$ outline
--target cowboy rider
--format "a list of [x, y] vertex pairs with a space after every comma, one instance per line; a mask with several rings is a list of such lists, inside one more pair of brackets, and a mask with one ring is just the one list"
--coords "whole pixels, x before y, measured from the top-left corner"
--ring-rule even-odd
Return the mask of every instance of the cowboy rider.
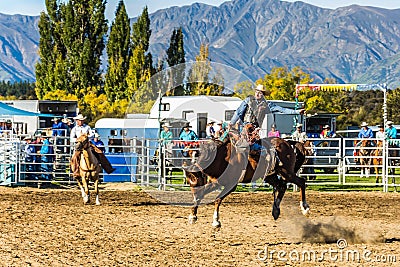
[[[75, 127], [71, 129], [70, 139], [71, 143], [75, 143], [76, 139], [80, 137], [83, 134], [87, 134], [89, 138], [93, 136], [90, 126], [84, 122], [86, 118], [81, 113], [77, 117], [73, 117], [76, 122]], [[95, 146], [94, 144], [90, 143], [91, 148], [95, 155], [98, 159], [103, 169], [109, 174], [115, 171], [116, 169], [112, 167], [111, 163], [107, 159], [102, 150]], [[71, 168], [72, 174], [74, 178], [80, 177], [79, 168], [78, 166], [80, 161], [81, 151], [75, 150], [71, 158]]]
[[[304, 109], [296, 110], [281, 107], [277, 105], [272, 102], [266, 100], [264, 97], [267, 92], [263, 85], [258, 84], [255, 89], [254, 96], [248, 96], [241, 104], [235, 112], [230, 122], [230, 127], [238, 123], [239, 125], [239, 130], [245, 126], [253, 128], [253, 131], [259, 129], [263, 122], [266, 115], [272, 113], [295, 114], [304, 114], [305, 110]], [[250, 142], [250, 150], [261, 150], [262, 146], [256, 142]]]

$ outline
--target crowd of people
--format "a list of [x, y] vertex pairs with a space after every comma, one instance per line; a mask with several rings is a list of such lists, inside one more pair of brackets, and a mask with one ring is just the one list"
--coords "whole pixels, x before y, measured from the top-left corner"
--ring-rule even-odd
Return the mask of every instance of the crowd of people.
[[[66, 118], [62, 119], [56, 117], [52, 119], [53, 124], [52, 127], [42, 131], [34, 136], [29, 135], [24, 138], [25, 144], [24, 150], [25, 154], [25, 169], [27, 180], [46, 180], [48, 181], [53, 179], [53, 166], [57, 152], [61, 151], [65, 153], [69, 152], [69, 146], [73, 145], [78, 137], [86, 133], [90, 139], [92, 149], [104, 170], [108, 173], [112, 173], [115, 170], [105, 156], [105, 146], [98, 133], [92, 131], [91, 127], [85, 123], [86, 117], [80, 114], [74, 118], [74, 123], [69, 119]], [[75, 160], [79, 165], [80, 151], [75, 150], [72, 156], [72, 160]], [[79, 177], [79, 171], [76, 169], [71, 169], [71, 173], [75, 178]], [[57, 146], [58, 151], [55, 150]]]

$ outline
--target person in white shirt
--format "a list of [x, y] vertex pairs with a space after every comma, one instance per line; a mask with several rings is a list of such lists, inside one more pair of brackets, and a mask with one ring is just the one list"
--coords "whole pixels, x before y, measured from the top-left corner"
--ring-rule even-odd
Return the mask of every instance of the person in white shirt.
[[[75, 143], [76, 139], [80, 137], [83, 134], [88, 134], [89, 138], [93, 136], [93, 133], [89, 125], [85, 124], [84, 122], [86, 118], [81, 114], [74, 118], [76, 125], [71, 131], [70, 137], [71, 143]], [[116, 169], [112, 167], [111, 163], [107, 159], [102, 150], [95, 146], [94, 144], [90, 143], [91, 148], [95, 155], [99, 161], [103, 169], [109, 174], [115, 171]], [[79, 166], [81, 151], [75, 150], [71, 158], [71, 169], [73, 177], [76, 178], [80, 177], [79, 168], [73, 169], [72, 170], [73, 166]]]
[[91, 127], [85, 123], [85, 121], [86, 117], [85, 117], [81, 114], [78, 115], [78, 116], [74, 118], [76, 124], [72, 129], [70, 135], [71, 144], [72, 142], [73, 144], [76, 140], [78, 138], [83, 134], [85, 133], [88, 134], [89, 138], [93, 136], [92, 135]]
[[306, 132], [303, 132], [302, 129], [303, 124], [299, 123], [297, 123], [296, 126], [296, 130], [292, 135], [292, 139], [299, 142], [304, 143], [306, 141], [307, 137], [307, 136]]

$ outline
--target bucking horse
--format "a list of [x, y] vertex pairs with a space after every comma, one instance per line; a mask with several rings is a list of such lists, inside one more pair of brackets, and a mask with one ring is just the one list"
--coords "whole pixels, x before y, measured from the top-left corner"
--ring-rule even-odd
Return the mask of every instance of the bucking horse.
[[193, 223], [197, 221], [197, 213], [198, 207], [205, 195], [216, 190], [221, 190], [214, 202], [213, 227], [217, 228], [221, 226], [219, 219], [219, 208], [224, 198], [234, 191], [239, 183], [249, 183], [261, 178], [273, 187], [273, 192], [274, 200], [272, 210], [273, 219], [278, 219], [280, 212], [280, 204], [287, 189], [287, 183], [292, 183], [298, 186], [301, 192], [300, 203], [300, 209], [305, 216], [309, 210], [309, 206], [306, 201], [305, 188], [305, 179], [297, 176], [296, 174], [305, 160], [305, 155], [296, 155], [295, 151], [305, 150], [301, 143], [294, 144], [299, 148], [295, 150], [290, 143], [283, 139], [279, 138], [266, 138], [259, 140], [262, 146], [261, 151], [251, 151], [246, 140], [240, 139], [234, 141], [232, 137], [223, 142], [215, 139], [205, 142], [200, 145], [199, 154], [196, 162], [184, 168], [186, 177], [194, 197], [194, 203], [188, 222]]

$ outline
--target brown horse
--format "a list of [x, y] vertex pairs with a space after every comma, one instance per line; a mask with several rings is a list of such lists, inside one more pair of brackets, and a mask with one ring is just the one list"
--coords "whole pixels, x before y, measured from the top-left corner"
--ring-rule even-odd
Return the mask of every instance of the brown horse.
[[[98, 184], [99, 180], [99, 174], [102, 169], [100, 164], [98, 160], [92, 151], [90, 146], [90, 142], [87, 134], [83, 134], [76, 140], [75, 147], [76, 151], [81, 153], [79, 164], [79, 169], [80, 177], [76, 178], [78, 184], [81, 190], [83, 200], [85, 205], [90, 202], [89, 187], [89, 183], [90, 181], [94, 182], [96, 198], [96, 205], [100, 205]], [[71, 166], [73, 163], [71, 160]]]
[[380, 182], [379, 181], [379, 166], [382, 166], [383, 162], [383, 141], [378, 139], [376, 149], [372, 151], [371, 156], [373, 156], [372, 161], [372, 165], [373, 163], [376, 177], [376, 183]]
[[363, 177], [364, 173], [365, 173], [366, 178], [369, 178], [370, 172], [370, 166], [372, 162], [372, 154], [374, 145], [373, 141], [366, 139], [364, 139], [360, 142], [358, 154], [359, 156], [359, 162], [361, 166], [361, 172], [360, 177]]
[[306, 201], [305, 190], [305, 179], [296, 176], [296, 156], [293, 149], [289, 143], [283, 139], [279, 138], [266, 138], [261, 140], [262, 148], [258, 153], [254, 151], [250, 151], [247, 141], [241, 139], [235, 144], [229, 140], [223, 142], [214, 140], [201, 144], [199, 156], [197, 162], [185, 168], [185, 174], [194, 197], [194, 205], [188, 221], [193, 224], [197, 219], [197, 213], [198, 207], [205, 195], [219, 189], [223, 189], [216, 198], [214, 204], [213, 227], [221, 227], [219, 219], [219, 208], [224, 198], [234, 191], [239, 183], [248, 183], [256, 180], [261, 177], [274, 188], [274, 200], [272, 214], [275, 220], [280, 216], [280, 204], [286, 191], [288, 182], [296, 184], [301, 189], [301, 197], [300, 206], [304, 215], [308, 212], [309, 207]]

